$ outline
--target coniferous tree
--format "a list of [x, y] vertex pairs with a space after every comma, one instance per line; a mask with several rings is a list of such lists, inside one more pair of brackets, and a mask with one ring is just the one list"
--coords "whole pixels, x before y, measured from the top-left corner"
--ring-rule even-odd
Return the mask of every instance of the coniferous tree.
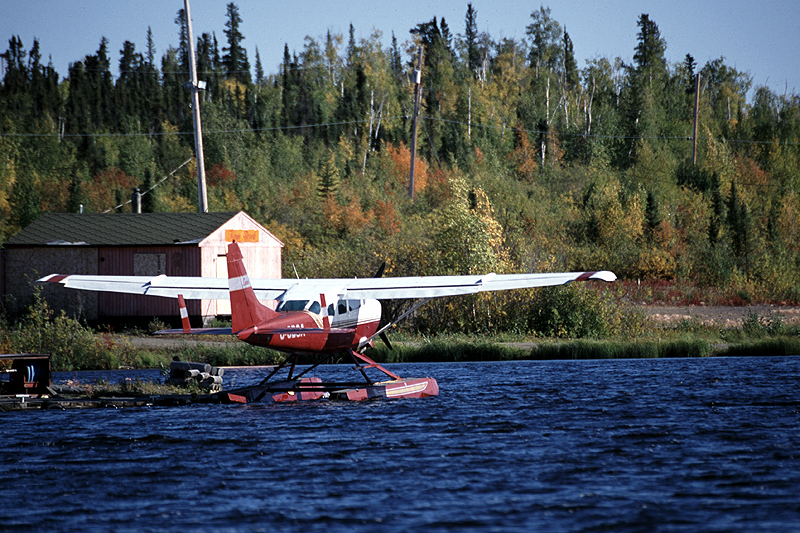
[[144, 178], [141, 186], [142, 198], [142, 213], [154, 213], [159, 211], [159, 201], [157, 188], [153, 188], [154, 182], [151, 170], [147, 167], [144, 172]]
[[188, 103], [188, 99], [187, 92], [183, 88], [184, 77], [179, 64], [178, 59], [179, 51], [173, 47], [169, 47], [162, 57], [161, 66], [163, 81], [164, 117], [168, 122], [175, 124], [181, 124], [186, 116]]
[[147, 37], [146, 36], [147, 46], [147, 53], [146, 58], [147, 64], [153, 65], [155, 64], [156, 50], [151, 27], [148, 26]]
[[179, 42], [177, 52], [177, 60], [180, 72], [182, 78], [186, 78], [187, 80], [190, 72], [189, 63], [189, 54], [188, 29], [185, 11], [184, 9], [180, 9], [177, 13], [174, 23], [179, 27], [178, 36]]
[[251, 82], [250, 67], [246, 50], [241, 43], [245, 38], [239, 30], [242, 20], [239, 14], [239, 8], [232, 2], [226, 5], [226, 20], [224, 32], [227, 38], [228, 46], [221, 49], [225, 53], [222, 57], [222, 64], [225, 70], [226, 77], [230, 78], [234, 78], [246, 85]]
[[694, 95], [696, 85], [695, 78], [695, 71], [697, 64], [693, 56], [687, 53], [683, 62], [685, 76], [684, 83], [686, 94]]
[[156, 50], [152, 34], [152, 30], [148, 27], [147, 40], [147, 51], [144, 62], [141, 66], [142, 85], [141, 92], [143, 126], [151, 133], [160, 129], [161, 125], [163, 108], [162, 104], [163, 100], [163, 95], [161, 86], [159, 73], [155, 64], [155, 58]]
[[637, 22], [640, 31], [637, 35], [638, 43], [635, 49], [633, 57], [637, 75], [646, 77], [648, 81], [652, 81], [657, 75], [661, 74], [666, 67], [666, 61], [664, 55], [666, 51], [666, 42], [661, 36], [660, 31], [656, 23], [650, 19], [648, 14], [642, 14]]
[[31, 112], [33, 117], [37, 117], [44, 111], [43, 107], [44, 99], [44, 77], [42, 71], [40, 46], [38, 39], [34, 39], [33, 45], [30, 52], [29, 57], [30, 72], [29, 79], [31, 102]]
[[402, 60], [396, 37], [393, 31], [392, 33], [391, 50], [391, 61], [390, 63], [392, 71], [397, 78], [401, 77], [403, 73], [403, 69]]
[[1, 56], [5, 63], [5, 74], [3, 82], [2, 100], [0, 104], [5, 108], [5, 112], [19, 120], [25, 113], [28, 107], [29, 98], [27, 94], [28, 78], [28, 70], [26, 62], [26, 55], [22, 41], [19, 36], [13, 36], [9, 41], [9, 49]]
[[473, 8], [472, 3], [469, 3], [466, 15], [465, 26], [465, 39], [467, 58], [467, 65], [469, 70], [476, 76], [481, 64], [481, 56], [479, 46], [479, 38], [477, 24], [477, 11]]
[[67, 212], [72, 213], [80, 213], [84, 210], [87, 203], [83, 183], [82, 171], [77, 166], [73, 171], [72, 181], [69, 186], [69, 197], [67, 205]]
[[[742, 282], [754, 285], [797, 277], [800, 172], [800, 99], [757, 86], [748, 99], [752, 78], [727, 65], [722, 56], [699, 67], [690, 53], [677, 65], [665, 62], [666, 41], [648, 15], [638, 17], [634, 61], [627, 66], [618, 58], [594, 58], [578, 73], [570, 34], [542, 7], [532, 14], [523, 43], [478, 33], [475, 5], [468, 4], [464, 34], [454, 40], [444, 19], [435, 18], [414, 28], [412, 38], [425, 46], [423, 106], [418, 149], [418, 163], [431, 169], [413, 211], [429, 210], [437, 228], [438, 208], [447, 203], [446, 183], [467, 176], [469, 191], [483, 187], [502, 210], [504, 233], [515, 243], [537, 242], [536, 249], [524, 243], [512, 253], [529, 267], [549, 256], [569, 267], [569, 257], [595, 257], [603, 266], [629, 268], [617, 257], [642, 258], [674, 243], [675, 278], [714, 283]], [[405, 251], [431, 239], [428, 227], [409, 228], [403, 181], [407, 175], [408, 149], [398, 144], [408, 139], [414, 90], [395, 35], [384, 49], [377, 34], [358, 41], [351, 24], [349, 37], [328, 33], [323, 42], [308, 38], [301, 54], [286, 53], [278, 73], [270, 75], [256, 49], [255, 85], [239, 80], [237, 67], [224, 66], [215, 34], [203, 32], [197, 42], [198, 71], [209, 88], [202, 95], [209, 125], [208, 157], [228, 162], [236, 182], [215, 189], [215, 202], [223, 208], [245, 208], [261, 222], [278, 221], [323, 255], [339, 257], [368, 242], [377, 226]], [[71, 63], [62, 83], [37, 39], [27, 49], [16, 35], [0, 58], [0, 226], [7, 237], [40, 212], [105, 209], [128, 197], [131, 186], [149, 187], [155, 174], [167, 175], [191, 155], [190, 123], [185, 21], [179, 11], [176, 47], [165, 50], [158, 66], [151, 30], [141, 54], [129, 40], [110, 54], [105, 39], [97, 51]], [[587, 189], [587, 176], [617, 184], [603, 187], [603, 201], [584, 207], [580, 226], [598, 241], [548, 229], [576, 227], [558, 184]], [[344, 228], [346, 217], [362, 217], [345, 232], [354, 238], [331, 254], [329, 234], [314, 227], [318, 219], [304, 215], [324, 195]], [[702, 73], [701, 123], [710, 138], [699, 146], [699, 165], [679, 164], [686, 156], [696, 72]], [[184, 169], [161, 186], [161, 210], [186, 210], [197, 190]], [[544, 166], [537, 164], [538, 154], [547, 154]], [[480, 73], [477, 84], [467, 71]], [[754, 256], [769, 251], [774, 258]]]
[[110, 70], [110, 60], [108, 56], [108, 39], [103, 36], [96, 54], [87, 56], [84, 60], [87, 82], [83, 89], [86, 93], [90, 112], [90, 125], [94, 131], [99, 131], [113, 126], [114, 121], [113, 104], [113, 77]]
[[140, 111], [138, 101], [142, 92], [142, 88], [138, 86], [141, 60], [141, 58], [135, 51], [135, 45], [129, 41], [124, 41], [122, 50], [120, 50], [119, 73], [115, 88], [115, 102], [114, 111], [118, 118], [117, 122], [120, 126], [127, 119], [132, 116], [138, 116]]
[[646, 14], [642, 14], [636, 24], [640, 30], [637, 36], [638, 42], [634, 52], [634, 63], [629, 69], [629, 79], [623, 95], [621, 107], [625, 117], [627, 133], [627, 145], [622, 159], [616, 163], [622, 167], [632, 165], [638, 157], [638, 149], [642, 147], [641, 139], [656, 139], [660, 136], [662, 128], [667, 123], [664, 105], [668, 74], [664, 55], [666, 50], [666, 42], [661, 36], [658, 26]]
[[645, 212], [645, 218], [647, 226], [647, 232], [651, 237], [660, 224], [662, 220], [660, 212], [660, 208], [656, 196], [652, 191], [648, 191], [647, 196]]
[[565, 27], [563, 35], [564, 64], [563, 67], [563, 84], [566, 89], [570, 91], [575, 89], [578, 86], [579, 80], [577, 65], [576, 60], [575, 62], [573, 43]]
[[265, 75], [259, 52], [258, 47], [256, 47], [255, 54], [255, 84], [259, 86], [263, 84], [265, 80]]
[[[454, 55], [448, 43], [449, 31], [444, 21], [440, 24], [435, 16], [431, 21], [417, 25], [409, 31], [418, 36], [424, 50], [423, 103], [425, 114], [432, 117], [440, 118], [454, 111], [457, 94], [455, 88], [454, 67], [453, 63]], [[426, 132], [430, 141], [425, 149], [430, 151], [430, 158], [444, 157], [448, 158], [456, 152], [454, 139], [445, 137], [445, 130], [455, 136], [461, 136], [461, 131], [446, 130], [441, 122], [426, 124]]]
[[355, 61], [356, 53], [356, 47], [355, 32], [354, 27], [352, 23], [350, 23], [349, 28], [349, 36], [348, 43], [346, 51], [346, 56], [347, 64], [348, 68], [352, 67]]

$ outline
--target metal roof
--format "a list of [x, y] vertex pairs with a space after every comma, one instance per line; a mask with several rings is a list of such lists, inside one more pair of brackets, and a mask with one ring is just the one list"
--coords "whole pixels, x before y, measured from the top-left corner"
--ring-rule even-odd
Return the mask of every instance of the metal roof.
[[198, 243], [236, 216], [238, 212], [218, 212], [210, 213], [81, 214], [67, 213], [46, 213], [5, 243], [5, 246], [36, 246], [59, 245], [86, 246], [161, 246], [166, 245]]

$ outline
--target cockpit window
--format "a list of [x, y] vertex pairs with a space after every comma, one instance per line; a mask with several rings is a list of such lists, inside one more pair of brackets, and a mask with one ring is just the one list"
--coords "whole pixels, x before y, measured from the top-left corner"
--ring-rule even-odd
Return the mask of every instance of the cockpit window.
[[320, 302], [316, 300], [287, 300], [282, 302], [278, 305], [276, 310], [280, 312], [284, 312], [301, 311], [306, 310], [316, 314], [320, 314], [321, 308]]
[[360, 300], [348, 300], [348, 303], [350, 311], [354, 311], [359, 309], [361, 304]]
[[282, 312], [297, 311], [301, 311], [305, 309], [309, 302], [309, 300], [288, 300], [280, 303], [276, 310]]

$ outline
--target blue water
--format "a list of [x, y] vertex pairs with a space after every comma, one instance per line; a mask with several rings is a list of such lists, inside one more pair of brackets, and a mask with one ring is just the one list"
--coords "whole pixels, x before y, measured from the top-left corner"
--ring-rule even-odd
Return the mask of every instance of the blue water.
[[[351, 403], [220, 405], [0, 413], [0, 531], [68, 532], [323, 532], [478, 531], [482, 532], [663, 531], [800, 531], [800, 357], [393, 365], [389, 368], [407, 377], [436, 376], [442, 389], [439, 398]], [[263, 369], [227, 371], [226, 386], [256, 383]]]

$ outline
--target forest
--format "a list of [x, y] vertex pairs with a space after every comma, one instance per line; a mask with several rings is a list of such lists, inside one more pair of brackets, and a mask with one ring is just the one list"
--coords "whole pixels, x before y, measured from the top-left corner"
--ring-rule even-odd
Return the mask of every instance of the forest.
[[[725, 63], [724, 56], [699, 66], [690, 54], [674, 65], [666, 60], [667, 39], [647, 13], [629, 23], [639, 29], [631, 63], [612, 57], [593, 57], [580, 66], [569, 34], [544, 5], [531, 13], [523, 39], [494, 38], [479, 28], [477, 11], [469, 3], [459, 29], [436, 17], [409, 29], [408, 34], [354, 39], [355, 32], [306, 38], [302, 51], [285, 50], [278, 73], [265, 73], [258, 51], [247, 50], [237, 5], [226, 5], [224, 36], [200, 32], [196, 44], [197, 69], [207, 88], [200, 93], [209, 211], [245, 211], [284, 241], [284, 273], [304, 277], [370, 276], [385, 261], [387, 276], [612, 269], [622, 280], [615, 287], [583, 294], [578, 301], [601, 306], [608, 299], [659, 299], [678, 286], [685, 302], [705, 304], [712, 293], [722, 302], [800, 302], [800, 96], [774, 93]], [[0, 243], [46, 212], [128, 212], [131, 190], [140, 188], [145, 212], [197, 211], [198, 201], [189, 79], [187, 29], [182, 9], [175, 16], [177, 46], [158, 53], [149, 31], [143, 49], [128, 40], [115, 58], [104, 37], [95, 52], [71, 63], [67, 74], [55, 72], [36, 40], [29, 47], [13, 35], [2, 58], [4, 73], [0, 97]], [[439, 302], [417, 318], [417, 327], [432, 329], [553, 331], [553, 315], [543, 317], [538, 294], [525, 292]], [[415, 81], [421, 47], [421, 98], [413, 190], [409, 189]], [[698, 105], [696, 145], [693, 132], [696, 96]], [[574, 306], [574, 296], [561, 308], [564, 315]], [[610, 327], [582, 323], [577, 328]]]

